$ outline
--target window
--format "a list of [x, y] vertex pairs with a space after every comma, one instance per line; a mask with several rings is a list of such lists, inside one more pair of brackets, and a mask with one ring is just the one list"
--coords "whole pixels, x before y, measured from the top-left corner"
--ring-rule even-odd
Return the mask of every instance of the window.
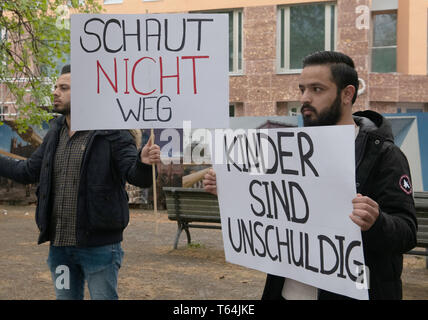
[[397, 106], [397, 113], [416, 113], [425, 112], [428, 110], [427, 105], [426, 103], [417, 103], [408, 102], [404, 103], [398, 103]]
[[295, 116], [300, 115], [301, 103], [298, 101], [278, 101], [276, 104], [276, 115], [279, 116]]
[[288, 111], [288, 115], [291, 116], [295, 116], [300, 115], [300, 111], [301, 107], [302, 104], [298, 101], [289, 101], [291, 102], [287, 102]]
[[[7, 41], [7, 29], [5, 28], [0, 27], [0, 47], [4, 45]], [[0, 59], [2, 65], [6, 67], [7, 67], [7, 63], [8, 57], [7, 58], [6, 53], [3, 49], [1, 52]]]
[[407, 113], [418, 113], [423, 112], [423, 109], [421, 108], [411, 109], [413, 108], [408, 108], [407, 111]]
[[306, 5], [298, 5], [283, 7], [278, 9], [277, 63], [278, 72], [299, 72], [302, 68], [302, 61], [304, 57], [316, 51], [329, 50], [335, 50], [336, 44], [336, 6], [333, 4], [310, 4]]
[[[1, 28], [0, 26], [0, 47], [4, 45], [4, 44], [7, 40], [7, 37], [6, 28]], [[4, 50], [0, 50], [0, 60], [1, 62], [0, 67], [4, 67], [7, 68], [7, 59], [6, 53]], [[0, 72], [1, 73], [3, 73], [3, 71]]]
[[228, 12], [229, 16], [229, 72], [237, 74], [242, 73], [243, 67], [242, 59], [243, 53], [243, 38], [242, 33], [243, 23], [242, 14], [242, 10], [233, 10], [235, 11]]
[[228, 14], [229, 18], [229, 73], [233, 75], [241, 75], [243, 72], [243, 16], [242, 9], [237, 9], [233, 10], [228, 10], [226, 11], [222, 10], [198, 12], [192, 12], [195, 13], [224, 13]]
[[108, 4], [119, 4], [123, 2], [123, 0], [104, 0], [103, 4], [105, 5]]
[[372, 72], [387, 73], [396, 72], [397, 42], [397, 12], [378, 12], [373, 15], [373, 29], [372, 52], [371, 60], [372, 58], [371, 68]]
[[8, 112], [8, 107], [6, 106], [1, 106], [0, 104], [0, 121], [4, 121], [5, 120], [5, 116], [8, 115], [9, 111]]
[[230, 104], [229, 107], [229, 117], [234, 117], [235, 115], [235, 106], [232, 104]]

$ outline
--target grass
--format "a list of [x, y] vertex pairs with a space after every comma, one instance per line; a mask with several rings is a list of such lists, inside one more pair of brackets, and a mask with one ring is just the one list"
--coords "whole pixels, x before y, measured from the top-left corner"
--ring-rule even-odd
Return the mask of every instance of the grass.
[[200, 248], [204, 248], [206, 246], [200, 243], [194, 242], [192, 242], [186, 246], [189, 248], [196, 249]]

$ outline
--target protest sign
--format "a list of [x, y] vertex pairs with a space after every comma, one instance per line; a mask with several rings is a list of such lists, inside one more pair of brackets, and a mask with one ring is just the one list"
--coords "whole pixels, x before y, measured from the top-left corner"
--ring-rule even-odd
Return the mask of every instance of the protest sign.
[[228, 66], [228, 19], [226, 14], [166, 14], [152, 15], [130, 14], [126, 15], [96, 14], [77, 14], [71, 16], [71, 61], [72, 65], [71, 116], [71, 130], [151, 128], [181, 128], [183, 121], [190, 120], [194, 128], [228, 128], [229, 89]]
[[368, 299], [368, 273], [364, 260], [361, 229], [348, 218], [352, 211], [352, 199], [356, 196], [355, 179], [355, 157], [354, 144], [355, 134], [353, 126], [328, 126], [320, 127], [235, 131], [216, 133], [212, 159], [216, 173], [225, 255], [227, 261], [272, 274], [290, 278], [326, 290], [358, 299]]

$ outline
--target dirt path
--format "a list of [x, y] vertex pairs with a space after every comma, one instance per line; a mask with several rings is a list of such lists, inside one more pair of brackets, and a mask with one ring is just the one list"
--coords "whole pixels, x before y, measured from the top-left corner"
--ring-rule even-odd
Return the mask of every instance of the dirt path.
[[[220, 230], [192, 229], [191, 232], [194, 245], [187, 247], [184, 234], [176, 251], [172, 249], [177, 224], [168, 220], [163, 212], [158, 223], [153, 213], [141, 210], [132, 210], [130, 224], [125, 232], [123, 246], [125, 257], [119, 275], [118, 291], [121, 299], [137, 300], [204, 299], [252, 299], [259, 300], [262, 292], [265, 278], [264, 273], [242, 267], [225, 262], [222, 239]], [[36, 245], [38, 233], [34, 220], [34, 206], [16, 207], [0, 205], [0, 300], [10, 300], [19, 299], [55, 299], [54, 291], [46, 261], [48, 252], [48, 244]], [[414, 256], [405, 256], [405, 265], [403, 275], [404, 299], [428, 299], [428, 269], [425, 269], [425, 258]], [[85, 299], [90, 297], [86, 291]]]

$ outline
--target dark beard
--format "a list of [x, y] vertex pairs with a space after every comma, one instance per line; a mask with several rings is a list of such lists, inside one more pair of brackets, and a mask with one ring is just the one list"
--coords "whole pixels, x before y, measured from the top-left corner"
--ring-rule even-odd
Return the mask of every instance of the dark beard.
[[331, 106], [318, 114], [317, 110], [312, 106], [306, 103], [302, 105], [301, 110], [305, 108], [311, 110], [315, 116], [315, 120], [309, 117], [303, 117], [303, 122], [305, 127], [314, 126], [325, 126], [334, 125], [338, 122], [342, 115], [341, 104], [341, 99], [339, 93]]
[[63, 108], [59, 108], [58, 110], [58, 108], [54, 106], [53, 109], [54, 112], [61, 114], [65, 116], [71, 115], [70, 114], [70, 104], [67, 105]]

